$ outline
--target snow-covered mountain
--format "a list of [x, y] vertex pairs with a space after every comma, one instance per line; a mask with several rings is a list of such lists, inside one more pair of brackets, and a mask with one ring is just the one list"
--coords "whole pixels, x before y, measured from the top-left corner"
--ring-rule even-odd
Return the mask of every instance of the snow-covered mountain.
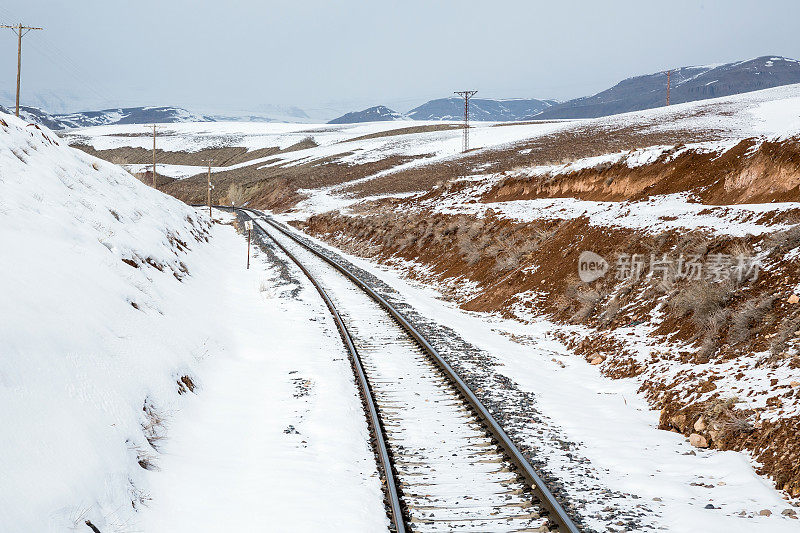
[[194, 122], [211, 121], [209, 117], [193, 113], [182, 108], [166, 106], [168, 107], [136, 107], [109, 109], [98, 111], [88, 111], [76, 113], [53, 115], [56, 119], [67, 127], [80, 127], [117, 124], [136, 124], [159, 123]]
[[356, 112], [350, 112], [343, 115], [328, 122], [330, 124], [341, 124], [367, 122], [380, 121], [400, 120], [404, 118], [401, 114], [383, 105], [379, 105]]
[[[55, 116], [39, 108], [26, 106], [20, 106], [20, 118], [27, 122], [42, 125], [50, 129], [63, 129], [67, 126]], [[15, 108], [8, 108], [0, 105], [0, 113], [15, 114]]]
[[[470, 101], [470, 119], [482, 121], [509, 121], [524, 120], [536, 115], [556, 104], [554, 100], [522, 99], [504, 99], [500, 100], [473, 98]], [[464, 104], [462, 98], [452, 97], [432, 100], [413, 109], [407, 113], [408, 117], [417, 120], [463, 120]]]
[[[40, 124], [55, 130], [82, 127], [121, 124], [135, 124], [197, 122], [213, 121], [214, 119], [210, 117], [193, 113], [182, 108], [165, 106], [159, 107], [139, 107], [119, 108], [96, 111], [88, 111], [64, 114], [52, 114], [35, 107], [21, 106], [20, 111], [21, 117], [29, 122]], [[0, 112], [13, 114], [14, 109], [0, 106]]]
[[[755, 59], [725, 64], [683, 67], [672, 70], [670, 78], [670, 103], [675, 104], [731, 95], [796, 83], [800, 83], [800, 64], [797, 60], [774, 56], [763, 56]], [[551, 107], [542, 111], [536, 118], [542, 119], [555, 118], [590, 118], [659, 107], [666, 104], [667, 73], [662, 72], [628, 78], [608, 89], [592, 96], [575, 99]]]

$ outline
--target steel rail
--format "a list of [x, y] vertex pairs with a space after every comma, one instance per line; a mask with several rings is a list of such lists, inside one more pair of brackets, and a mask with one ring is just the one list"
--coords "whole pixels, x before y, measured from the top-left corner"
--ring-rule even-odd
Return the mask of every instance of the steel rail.
[[[405, 521], [396, 481], [393, 470], [393, 464], [386, 441], [386, 437], [374, 399], [359, 355], [352, 338], [335, 306], [325, 290], [315, 278], [288, 249], [259, 225], [255, 224], [256, 228], [269, 238], [273, 242], [295, 263], [306, 276], [321, 296], [333, 317], [340, 334], [347, 348], [367, 410], [369, 422], [374, 437], [377, 453], [384, 475], [385, 485], [392, 523], [396, 533], [406, 533]], [[252, 218], [248, 210], [237, 209], [246, 213]]]
[[[305, 243], [293, 233], [258, 210], [252, 209], [241, 209], [256, 214], [258, 219], [262, 220], [323, 260], [346, 277], [373, 299], [397, 321], [400, 325], [419, 345], [445, 374], [484, 422], [492, 435], [498, 442], [539, 500], [542, 507], [546, 510], [561, 532], [580, 533], [578, 529], [563, 507], [547, 487], [544, 481], [537, 473], [510, 438], [502, 427], [469, 387], [450, 365], [413, 325], [385, 299], [354, 274], [342, 265]], [[306, 272], [305, 268], [293, 257], [294, 261]], [[273, 242], [278, 242], [270, 235]], [[284, 246], [277, 244], [285, 251]], [[269, 234], [261, 228], [264, 233]]]

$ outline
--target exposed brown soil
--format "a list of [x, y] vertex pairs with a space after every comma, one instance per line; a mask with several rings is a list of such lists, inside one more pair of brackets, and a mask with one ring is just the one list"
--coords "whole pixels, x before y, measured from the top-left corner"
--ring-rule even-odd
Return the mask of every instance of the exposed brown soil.
[[529, 121], [508, 122], [504, 122], [491, 125], [494, 127], [517, 126], [522, 125], [543, 124], [560, 123], [564, 122], [568, 122], [571, 120], [527, 120]]
[[430, 125], [407, 127], [369, 134], [345, 140], [340, 142], [350, 142], [387, 137], [402, 135], [424, 133], [440, 131], [445, 131], [455, 129], [461, 129], [462, 127], [456, 124], [439, 124], [435, 125]]
[[[156, 150], [156, 161], [160, 164], [189, 165], [198, 166], [204, 165], [206, 160], [212, 159], [214, 166], [229, 166], [277, 154], [315, 147], [316, 143], [309, 138], [286, 148], [270, 147], [252, 150], [242, 147], [231, 146], [205, 149], [194, 152], [179, 152]], [[92, 155], [119, 164], [150, 164], [153, 160], [153, 150], [137, 147], [125, 147], [103, 150], [96, 150], [91, 146], [79, 143], [72, 146]]]
[[[231, 204], [232, 184], [242, 188], [236, 193], [240, 205], [245, 202], [252, 207], [283, 211], [289, 209], [305, 197], [298, 190], [325, 187], [359, 179], [425, 156], [394, 156], [363, 164], [350, 164], [339, 162], [341, 158], [352, 153], [344, 153], [339, 155], [290, 166], [276, 165], [277, 158], [239, 168], [213, 173], [214, 190], [211, 197], [214, 203]], [[156, 150], [157, 163], [202, 166], [205, 159], [214, 159], [214, 167], [229, 166], [282, 153], [314, 147], [316, 143], [309, 138], [282, 150], [273, 147], [250, 151], [242, 147], [227, 147], [202, 150], [195, 152], [165, 152]], [[180, 180], [158, 175], [157, 188], [190, 204], [205, 203], [207, 198], [207, 173], [200, 172], [194, 176]], [[74, 147], [117, 164], [148, 164], [152, 162], [152, 151], [141, 148], [128, 147], [98, 151], [87, 145], [75, 144]], [[147, 184], [152, 186], [152, 174], [149, 170], [136, 177]]]
[[[766, 367], [790, 364], [800, 369], [800, 357], [788, 355], [787, 345], [800, 342], [800, 308], [785, 301], [800, 280], [800, 261], [778, 262], [787, 250], [800, 245], [800, 231], [790, 231], [774, 237], [758, 238], [708, 237], [698, 232], [667, 232], [654, 236], [626, 229], [591, 226], [586, 219], [537, 221], [523, 224], [489, 215], [483, 220], [464, 215], [443, 215], [416, 209], [403, 200], [387, 199], [365, 205], [357, 217], [331, 213], [313, 216], [299, 227], [349, 252], [388, 263], [397, 258], [418, 262], [430, 268], [410, 271], [411, 277], [446, 288], [443, 293], [467, 310], [494, 312], [517, 318], [521, 310], [547, 315], [556, 322], [587, 324], [595, 333], [586, 337], [563, 337], [566, 344], [589, 360], [602, 359], [601, 371], [612, 377], [642, 377], [642, 391], [654, 407], [662, 409], [661, 427], [686, 434], [701, 433], [712, 448], [750, 451], [761, 465], [758, 471], [773, 478], [780, 488], [795, 496], [800, 495], [800, 438], [798, 418], [784, 418], [777, 422], [762, 421], [761, 412], [737, 409], [724, 391], [715, 391], [715, 364], [732, 361], [750, 364], [754, 353], [766, 351], [772, 355], [757, 363]], [[751, 252], [757, 247], [768, 250], [776, 265], [755, 280], [715, 289], [710, 297], [704, 282], [655, 283], [643, 277], [633, 282], [621, 282], [610, 276], [587, 285], [577, 279], [577, 257], [586, 248], [608, 258], [620, 253], [695, 254], [707, 259], [709, 254]], [[634, 359], [623, 344], [608, 335], [641, 320], [648, 320], [652, 310], [666, 298], [665, 317], [652, 335], [661, 342], [676, 343], [687, 348], [654, 353], [645, 366]], [[788, 406], [800, 400], [800, 389], [763, 390], [776, 410], [783, 401]], [[667, 364], [696, 363], [698, 372], [683, 372], [675, 379], [666, 370]], [[696, 390], [714, 391], [710, 399], [701, 403], [688, 400]], [[467, 294], [458, 292], [465, 279], [478, 283], [478, 289]], [[736, 319], [750, 308], [762, 309], [751, 321]], [[693, 426], [702, 412], [708, 426], [699, 431]], [[776, 338], [787, 337], [785, 345], [776, 346]], [[787, 323], [787, 317], [797, 317], [797, 325]]]
[[778, 142], [764, 142], [756, 147], [756, 139], [747, 139], [722, 154], [690, 151], [674, 157], [677, 147], [650, 164], [629, 168], [625, 161], [553, 176], [511, 177], [505, 179], [483, 197], [485, 202], [553, 197], [572, 197], [585, 200], [606, 201], [641, 200], [653, 195], [692, 192], [702, 203], [719, 205], [726, 204], [779, 202], [800, 200], [800, 143], [795, 139]]
[[[340, 158], [349, 154], [340, 155], [291, 166], [259, 164], [213, 173], [214, 190], [212, 194], [212, 202], [226, 204], [230, 203], [228, 197], [231, 185], [236, 184], [243, 188], [243, 201], [247, 201], [251, 207], [283, 211], [292, 207], [305, 197], [298, 190], [326, 187], [365, 177], [415, 159], [411, 157], [392, 156], [378, 161], [360, 164], [348, 164], [340, 162]], [[182, 180], [178, 180], [166, 185], [162, 190], [188, 203], [205, 203], [207, 193], [207, 175], [203, 173]]]
[[572, 128], [545, 136], [507, 146], [476, 151], [459, 158], [439, 162], [391, 173], [381, 177], [348, 187], [345, 191], [361, 197], [379, 194], [391, 194], [429, 190], [435, 184], [478, 173], [485, 174], [503, 172], [526, 166], [559, 164], [587, 157], [657, 145], [666, 145], [713, 140], [719, 137], [718, 133], [706, 130], [692, 131], [648, 132], [645, 128], [630, 126], [622, 128], [602, 128], [583, 126]]

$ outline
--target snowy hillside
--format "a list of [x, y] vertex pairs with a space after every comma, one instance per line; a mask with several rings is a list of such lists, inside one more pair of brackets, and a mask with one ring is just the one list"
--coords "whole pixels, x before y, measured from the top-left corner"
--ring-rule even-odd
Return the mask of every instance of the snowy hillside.
[[[79, 515], [103, 524], [102, 516], [116, 511], [121, 501], [134, 502], [142, 471], [138, 463], [148, 460], [148, 435], [142, 429], [148, 415], [147, 405], [168, 405], [182, 376], [191, 375], [195, 360], [179, 339], [169, 340], [168, 330], [156, 327], [169, 290], [187, 275], [186, 250], [206, 238], [209, 222], [181, 203], [146, 188], [118, 167], [77, 152], [61, 143], [54, 134], [7, 115], [0, 115], [0, 239], [6, 252], [0, 259], [2, 293], [0, 333], [4, 356], [0, 359], [0, 395], [3, 404], [0, 500], [0, 523], [5, 531], [44, 531], [46, 523], [60, 531]], [[130, 336], [143, 328], [153, 328], [150, 336]]]
[[[210, 225], [207, 215], [148, 187], [117, 166], [70, 148], [50, 131], [0, 113], [0, 241], [5, 252], [0, 257], [0, 346], [0, 401], [4, 407], [0, 419], [0, 529], [4, 532], [89, 531], [89, 522], [104, 533], [135, 531], [165, 531], [224, 530], [234, 513], [246, 524], [267, 519], [295, 530], [319, 531], [318, 517], [332, 518], [349, 530], [375, 530], [385, 523], [379, 483], [353, 378], [340, 345], [328, 339], [332, 324], [314, 290], [283, 279], [255, 251], [251, 270], [244, 271], [244, 241], [228, 223]], [[311, 311], [320, 317], [303, 335], [276, 341], [275, 330], [285, 331]], [[320, 474], [336, 489], [308, 495], [309, 478]], [[232, 501], [223, 506], [207, 506], [217, 495], [222, 482]], [[311, 504], [321, 512], [303, 518], [296, 510], [298, 504]], [[303, 444], [285, 429], [289, 425], [303, 432]], [[217, 459], [230, 454], [243, 460], [221, 464]], [[306, 393], [297, 395], [297, 380], [302, 378]]]

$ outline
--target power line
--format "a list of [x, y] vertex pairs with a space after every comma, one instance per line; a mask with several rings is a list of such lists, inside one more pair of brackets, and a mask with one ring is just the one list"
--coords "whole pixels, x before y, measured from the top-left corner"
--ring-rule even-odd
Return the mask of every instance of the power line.
[[467, 152], [469, 148], [469, 99], [477, 93], [477, 90], [467, 90], [465, 91], [457, 91], [453, 93], [461, 96], [464, 100], [464, 120], [463, 143], [463, 152]]
[[67, 55], [61, 50], [45, 39], [41, 39], [41, 43], [31, 43], [32, 48], [37, 51], [40, 55], [64, 72], [81, 87], [94, 96], [98, 101], [102, 101], [107, 107], [114, 107], [114, 101], [109, 95], [105, 88], [88, 72], [77, 64]]
[[[80, 66], [60, 47], [51, 41], [45, 33], [40, 38], [30, 43], [31, 47], [42, 57], [69, 76], [79, 85], [91, 93], [106, 106], [113, 107], [115, 102], [110, 96], [106, 86], [97, 79], [91, 72]], [[5, 7], [0, 5], [0, 14], [5, 18], [14, 20], [18, 16]], [[51, 112], [64, 112], [66, 109], [46, 109]], [[69, 108], [70, 112], [75, 110]]]
[[42, 30], [44, 28], [23, 26], [20, 22], [17, 26], [5, 25], [0, 25], [0, 28], [7, 28], [15, 30], [18, 37], [18, 55], [17, 70], [16, 93], [16, 116], [19, 117], [20, 97], [21, 71], [21, 59], [22, 37], [31, 31], [36, 30]]

